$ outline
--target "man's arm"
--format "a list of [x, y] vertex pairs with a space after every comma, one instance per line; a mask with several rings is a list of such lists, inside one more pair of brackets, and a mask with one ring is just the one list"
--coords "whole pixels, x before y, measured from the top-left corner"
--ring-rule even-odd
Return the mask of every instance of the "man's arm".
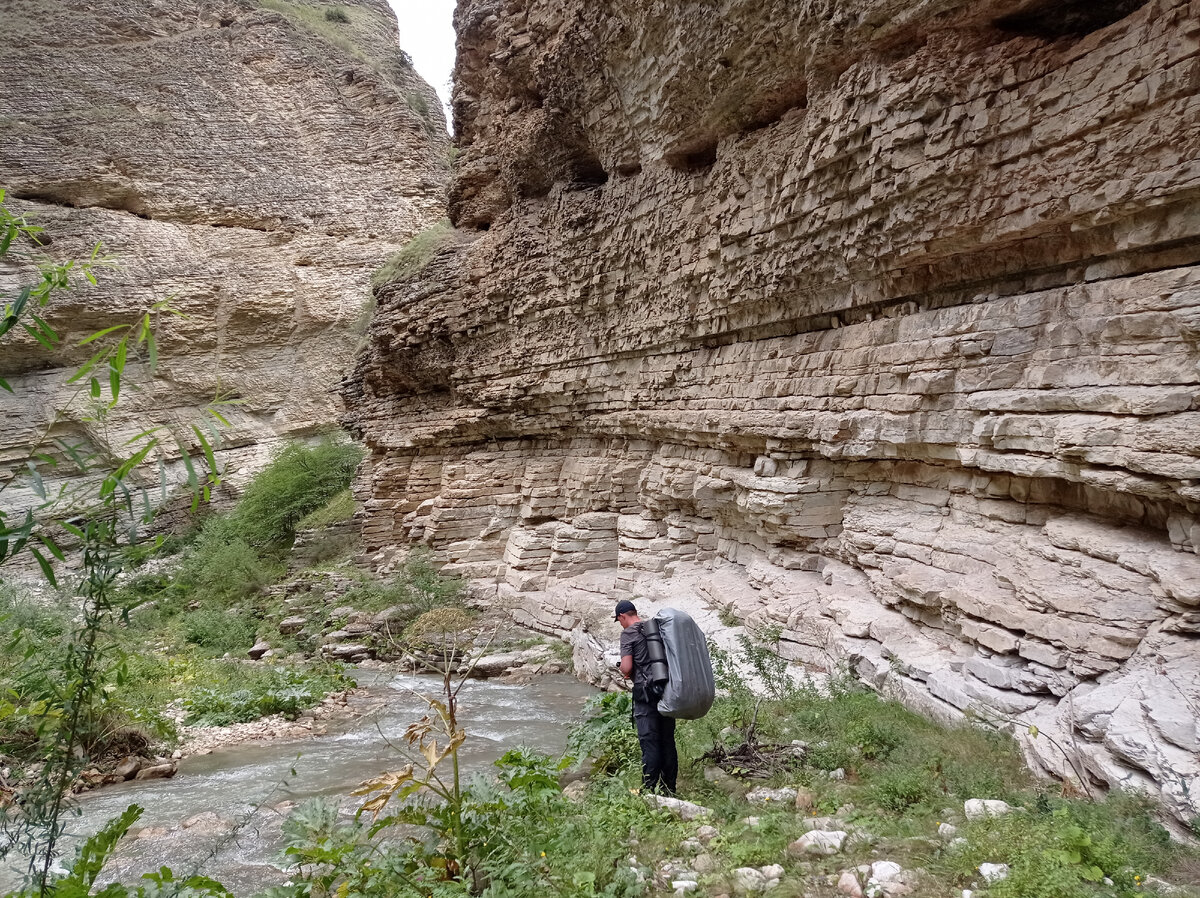
[[631, 678], [634, 670], [634, 664], [632, 655], [622, 655], [620, 661], [620, 670], [623, 676], [627, 678]]

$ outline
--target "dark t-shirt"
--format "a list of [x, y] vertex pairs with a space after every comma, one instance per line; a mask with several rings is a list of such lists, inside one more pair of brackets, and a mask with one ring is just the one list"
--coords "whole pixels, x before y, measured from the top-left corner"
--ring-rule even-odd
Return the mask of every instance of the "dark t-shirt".
[[649, 673], [650, 661], [646, 641], [641, 629], [641, 621], [623, 629], [620, 640], [620, 651], [621, 657], [632, 656], [634, 668], [633, 673], [633, 680], [634, 686], [647, 685], [649, 681]]

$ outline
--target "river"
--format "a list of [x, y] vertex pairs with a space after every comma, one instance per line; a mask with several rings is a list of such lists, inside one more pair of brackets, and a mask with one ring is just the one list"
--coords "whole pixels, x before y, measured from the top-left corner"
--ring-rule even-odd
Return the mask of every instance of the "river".
[[[335, 798], [348, 814], [358, 803], [348, 793], [363, 781], [405, 763], [391, 745], [402, 744], [403, 731], [428, 708], [414, 692], [438, 694], [441, 680], [423, 676], [360, 671], [356, 675], [366, 691], [355, 703], [381, 706], [377, 712], [330, 725], [328, 734], [299, 742], [257, 743], [227, 748], [207, 755], [184, 758], [174, 779], [123, 783], [86, 795], [79, 802], [80, 816], [70, 823], [69, 840], [74, 845], [135, 802], [146, 810], [105, 871], [108, 878], [132, 883], [142, 873], [170, 865], [177, 876], [199, 872], [219, 880], [240, 896], [288, 879], [280, 859], [280, 826], [291, 804], [320, 796]], [[460, 694], [460, 723], [468, 734], [459, 758], [468, 773], [485, 771], [508, 750], [520, 745], [558, 755], [565, 747], [567, 730], [594, 689], [564, 674], [540, 676], [528, 684], [514, 685], [485, 680], [468, 682]], [[12, 868], [0, 870], [0, 894], [15, 886], [20, 879]]]

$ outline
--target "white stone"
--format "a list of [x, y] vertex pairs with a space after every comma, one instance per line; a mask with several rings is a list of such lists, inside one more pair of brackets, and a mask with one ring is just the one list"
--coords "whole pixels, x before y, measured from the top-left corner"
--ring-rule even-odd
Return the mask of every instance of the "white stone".
[[1000, 881], [1008, 877], [1009, 869], [1007, 864], [984, 863], [979, 865], [979, 871], [982, 877], [990, 884]]
[[735, 891], [741, 894], [751, 894], [765, 891], [767, 886], [767, 879], [759, 869], [744, 867], [735, 869], [733, 873]]
[[654, 806], [668, 811], [681, 819], [688, 821], [713, 816], [712, 810], [703, 806], [672, 797], [652, 794], [645, 796], [647, 802]]
[[847, 832], [839, 830], [833, 831], [817, 830], [805, 834], [789, 846], [789, 853], [796, 855], [810, 854], [828, 856], [840, 852], [848, 836]]
[[964, 802], [964, 814], [968, 820], [973, 821], [1004, 815], [1009, 813], [1014, 809], [1005, 802], [1000, 800], [978, 799], [971, 799]]
[[794, 804], [798, 792], [797, 788], [787, 787], [772, 789], [760, 787], [752, 790], [745, 795], [746, 802], [757, 805], [765, 805], [772, 802], [779, 803]]

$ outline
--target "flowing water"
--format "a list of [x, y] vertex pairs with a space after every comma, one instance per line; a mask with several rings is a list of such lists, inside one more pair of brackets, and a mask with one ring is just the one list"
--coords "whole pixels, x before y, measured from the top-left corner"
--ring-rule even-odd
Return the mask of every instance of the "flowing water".
[[[331, 797], [349, 814], [360, 799], [349, 798], [349, 792], [366, 779], [405, 763], [392, 745], [402, 744], [403, 731], [429, 707], [413, 691], [437, 696], [441, 680], [415, 675], [394, 676], [360, 671], [360, 685], [367, 687], [366, 700], [382, 706], [378, 712], [329, 727], [329, 734], [301, 742], [244, 745], [182, 760], [177, 776], [169, 780], [136, 781], [99, 790], [80, 800], [81, 816], [69, 826], [75, 843], [135, 802], [146, 810], [106, 871], [109, 877], [132, 883], [142, 873], [170, 865], [177, 876], [199, 872], [217, 879], [241, 896], [288, 878], [280, 860], [280, 826], [291, 803], [319, 796]], [[470, 680], [460, 694], [460, 723], [468, 734], [459, 758], [467, 773], [485, 771], [509, 749], [524, 746], [557, 755], [565, 748], [567, 730], [594, 689], [567, 675], [547, 675], [523, 685]], [[17, 884], [13, 871], [0, 869], [0, 893]]]

